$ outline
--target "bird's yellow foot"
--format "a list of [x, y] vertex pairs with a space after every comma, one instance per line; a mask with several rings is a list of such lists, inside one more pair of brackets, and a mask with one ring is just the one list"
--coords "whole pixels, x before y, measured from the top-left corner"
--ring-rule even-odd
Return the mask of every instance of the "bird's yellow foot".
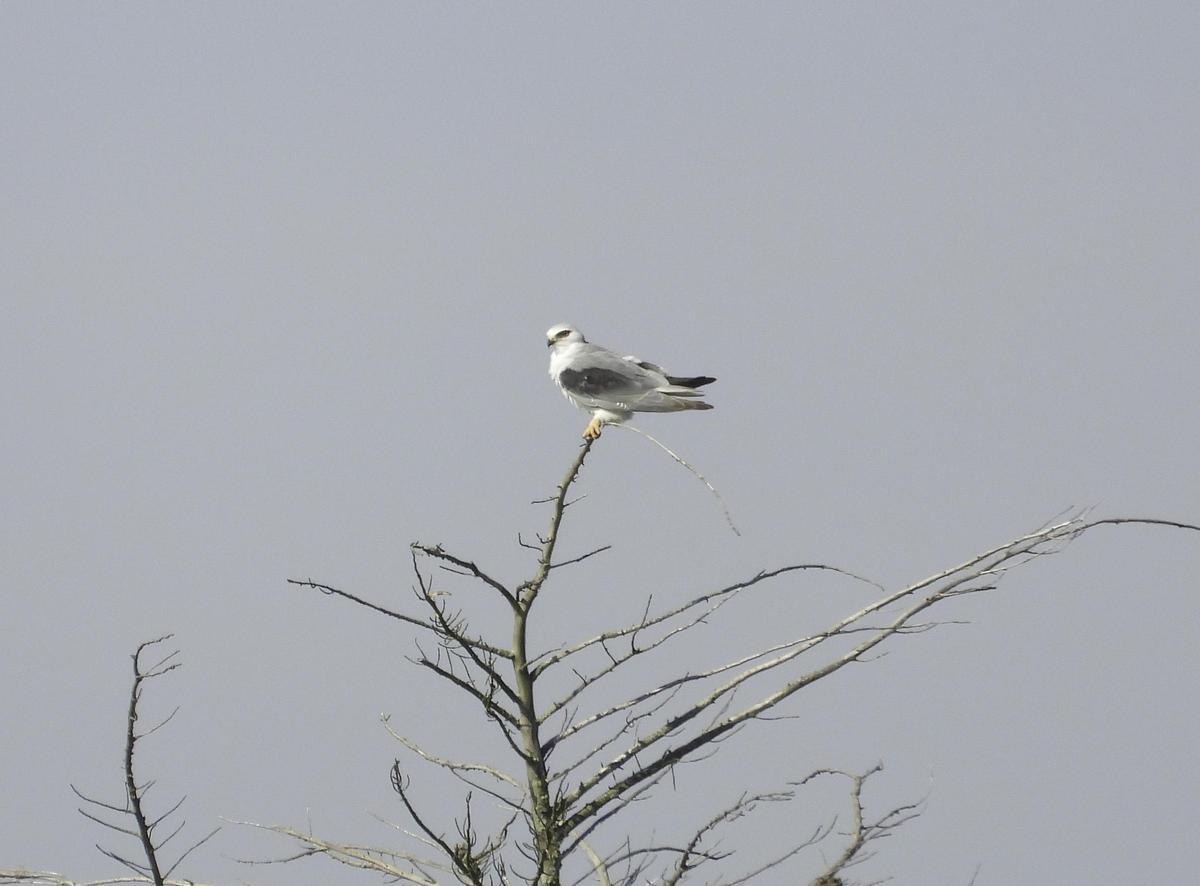
[[593, 417], [586, 428], [583, 434], [583, 439], [593, 440], [598, 439], [601, 434], [601, 430], [603, 422], [597, 417]]

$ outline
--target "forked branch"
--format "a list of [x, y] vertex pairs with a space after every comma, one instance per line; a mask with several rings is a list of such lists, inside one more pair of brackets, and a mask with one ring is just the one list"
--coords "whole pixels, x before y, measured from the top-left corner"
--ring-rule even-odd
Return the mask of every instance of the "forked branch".
[[[77, 810], [87, 818], [114, 832], [133, 837], [139, 840], [144, 862], [97, 844], [101, 853], [132, 871], [136, 877], [126, 882], [146, 882], [164, 886], [183, 860], [217, 833], [220, 827], [215, 828], [188, 847], [164, 870], [160, 857], [163, 846], [183, 829], [187, 821], [182, 821], [166, 836], [158, 837], [158, 829], [185, 802], [183, 797], [164, 812], [151, 818], [144, 809], [144, 796], [151, 783], [139, 783], [135, 774], [135, 753], [138, 742], [162, 728], [173, 718], [178, 708], [153, 727], [140, 731], [139, 704], [145, 684], [180, 667], [177, 650], [168, 653], [151, 665], [144, 664], [143, 655], [149, 650], [170, 639], [174, 635], [166, 635], [139, 645], [132, 657], [134, 676], [130, 692], [123, 763], [125, 790], [124, 803], [119, 806], [89, 797], [72, 785], [71, 789], [86, 805]], [[108, 819], [113, 814], [126, 816], [133, 821], [131, 827], [119, 825]], [[0, 873], [0, 883], [4, 876], [11, 876], [11, 872]]]
[[882, 764], [878, 764], [863, 774], [854, 774], [839, 770], [828, 769], [818, 770], [796, 784], [801, 787], [817, 777], [834, 775], [845, 777], [851, 781], [851, 804], [850, 827], [844, 834], [848, 839], [847, 844], [834, 860], [811, 882], [811, 886], [840, 886], [844, 882], [841, 876], [846, 869], [869, 858], [870, 854], [865, 851], [869, 843], [891, 835], [894, 831], [920, 814], [920, 802], [894, 807], [878, 817], [868, 821], [864, 816], [862, 793], [863, 786], [870, 777], [883, 769]]

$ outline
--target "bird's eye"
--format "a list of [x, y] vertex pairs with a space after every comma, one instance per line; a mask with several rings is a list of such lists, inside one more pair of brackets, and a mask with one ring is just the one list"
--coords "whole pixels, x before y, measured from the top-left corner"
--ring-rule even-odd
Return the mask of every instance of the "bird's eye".
[[557, 332], [554, 337], [557, 340], [565, 338], [569, 335], [571, 330], [567, 329], [564, 329]]

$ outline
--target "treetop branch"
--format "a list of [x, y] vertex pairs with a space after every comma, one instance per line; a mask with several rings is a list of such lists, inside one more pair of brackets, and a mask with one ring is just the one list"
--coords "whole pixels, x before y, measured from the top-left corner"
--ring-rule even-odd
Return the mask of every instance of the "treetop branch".
[[558, 487], [556, 494], [550, 501], [552, 508], [549, 530], [542, 540], [541, 550], [535, 575], [518, 589], [519, 602], [527, 609], [531, 606], [553, 567], [552, 562], [560, 527], [567, 504], [566, 497], [571, 486], [577, 478], [594, 443], [595, 439], [587, 439], [580, 445], [578, 453]]

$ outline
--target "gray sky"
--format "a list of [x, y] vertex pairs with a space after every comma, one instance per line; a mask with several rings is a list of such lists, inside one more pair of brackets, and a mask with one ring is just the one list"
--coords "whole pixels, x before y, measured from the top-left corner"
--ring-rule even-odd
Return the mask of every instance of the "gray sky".
[[[641, 438], [614, 431], [595, 447], [563, 545], [572, 552], [612, 543], [608, 555], [560, 575], [536, 627], [546, 646], [637, 616], [650, 592], [663, 604], [785, 562], [830, 562], [894, 585], [922, 577], [1076, 505], [1102, 512], [1200, 519], [1196, 353], [1200, 314], [1200, 12], [1194, 4], [604, 4], [582, 5], [39, 3], [0, 4], [0, 262], [3, 443], [0, 548], [6, 577], [0, 730], [4, 761], [0, 864], [57, 869], [83, 878], [111, 871], [67, 784], [116, 799], [130, 652], [138, 641], [174, 630], [186, 667], [152, 690], [148, 711], [183, 710], [144, 750], [161, 802], [182, 792], [196, 832], [222, 816], [306, 827], [335, 839], [390, 840], [371, 814], [402, 818], [386, 774], [399, 749], [377, 723], [382, 711], [426, 743], [472, 753], [474, 714], [404, 662], [410, 635], [348, 606], [288, 588], [285, 578], [311, 576], [397, 606], [409, 598], [408, 541], [442, 542], [515, 581], [532, 568], [515, 535], [541, 528], [545, 512], [527, 503], [553, 490], [586, 423], [545, 377], [544, 329], [570, 320], [596, 341], [683, 371], [715, 374], [711, 412], [639, 420], [717, 484], [745, 535], [735, 539], [703, 486]], [[1193, 820], [1200, 787], [1196, 579], [1200, 542], [1184, 534], [1104, 529], [945, 613], [971, 622], [897, 643], [883, 660], [843, 672], [787, 708], [798, 719], [753, 727], [626, 822], [676, 836], [723, 800], [825, 767], [887, 766], [866, 795], [873, 807], [929, 795], [927, 810], [860, 872], [906, 883], [1012, 883], [1183, 882], [1194, 876]], [[694, 643], [694, 655], [761, 645], [866, 602], [861, 588], [808, 575], [744, 604]], [[298, 885], [372, 881], [326, 864], [244, 869], [227, 856], [284, 854], [289, 844], [229, 826], [182, 873], [211, 881]], [[736, 840], [741, 866], [832, 813], [834, 790]], [[419, 797], [445, 825], [458, 806], [436, 775], [412, 769]], [[473, 587], [453, 586], [465, 606], [482, 601]]]

